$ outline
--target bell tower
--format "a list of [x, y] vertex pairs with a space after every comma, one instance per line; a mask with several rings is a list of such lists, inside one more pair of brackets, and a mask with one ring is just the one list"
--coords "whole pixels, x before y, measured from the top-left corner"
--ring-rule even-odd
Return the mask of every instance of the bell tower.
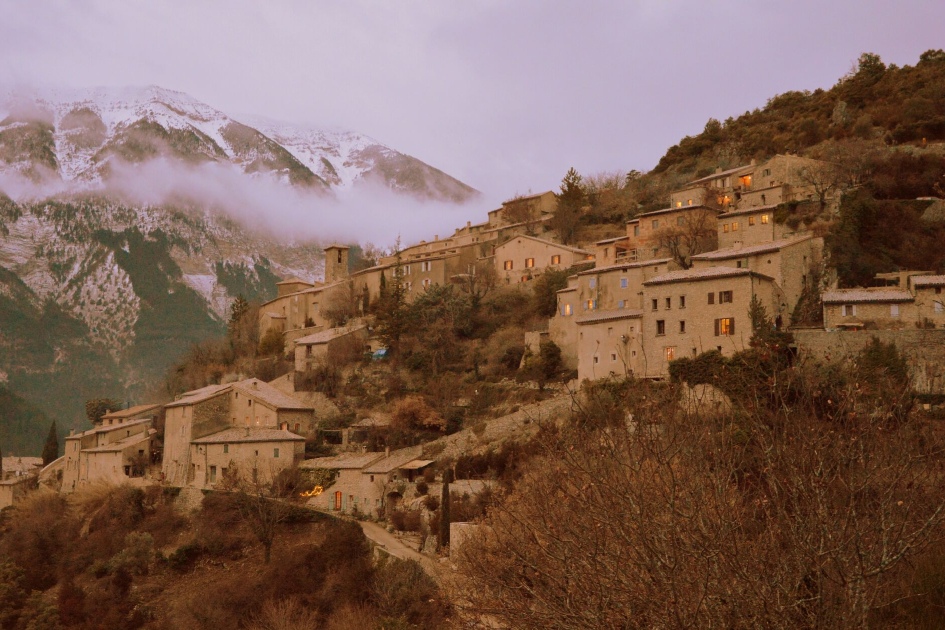
[[325, 285], [330, 284], [348, 277], [349, 247], [343, 245], [333, 244], [324, 248], [325, 254]]

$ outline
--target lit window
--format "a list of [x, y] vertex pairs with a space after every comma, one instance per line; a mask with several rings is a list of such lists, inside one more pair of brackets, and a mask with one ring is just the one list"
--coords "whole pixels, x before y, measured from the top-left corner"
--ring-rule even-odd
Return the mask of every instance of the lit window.
[[559, 255], [553, 255], [551, 258], [551, 264], [554, 265], [560, 264], [561, 260], [561, 256]]
[[624, 289], [628, 288], [628, 279], [626, 278], [621, 278], [620, 281], [620, 288]]
[[585, 309], [588, 310], [595, 310], [596, 308], [596, 300], [590, 299], [588, 299], [585, 303]]
[[665, 320], [656, 320], [656, 333], [658, 336], [665, 335]]
[[732, 231], [734, 232], [738, 231], [738, 222], [736, 221], [732, 223]]
[[719, 304], [726, 303], [731, 303], [733, 300], [733, 291], [719, 291]]
[[753, 216], [749, 216], [748, 219], [748, 225], [751, 226], [755, 225], [755, 219]]
[[680, 320], [679, 325], [679, 332], [684, 334], [686, 331], [686, 323], [684, 320]]
[[535, 258], [526, 258], [525, 263], [525, 268], [532, 268], [535, 266], [534, 259]]
[[687, 199], [687, 204], [688, 206], [692, 206], [693, 204], [693, 199], [689, 198], [691, 199]]
[[570, 303], [566, 303], [562, 305], [562, 307], [561, 312], [562, 316], [569, 316], [573, 314], [573, 311], [572, 306]]
[[513, 268], [513, 261], [511, 260], [507, 260], [505, 261], [504, 262], [504, 270], [512, 270]]
[[682, 207], [682, 201], [677, 201], [676, 203], [676, 207]]
[[734, 334], [734, 318], [722, 318], [715, 320], [715, 336], [729, 336]]
[[769, 220], [769, 215], [767, 214], [762, 214], [761, 217], [761, 223], [764, 224], [768, 224]]
[[675, 353], [676, 347], [665, 347], [665, 355], [666, 361], [671, 361], [675, 359]]
[[723, 224], [723, 231], [724, 233], [728, 233], [729, 231], [729, 224]]

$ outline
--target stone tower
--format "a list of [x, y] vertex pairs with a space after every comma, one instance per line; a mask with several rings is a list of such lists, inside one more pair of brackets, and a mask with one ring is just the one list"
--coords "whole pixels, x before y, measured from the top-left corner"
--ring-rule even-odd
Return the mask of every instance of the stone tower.
[[334, 244], [325, 248], [325, 284], [330, 284], [348, 277], [348, 267], [349, 247], [341, 245]]

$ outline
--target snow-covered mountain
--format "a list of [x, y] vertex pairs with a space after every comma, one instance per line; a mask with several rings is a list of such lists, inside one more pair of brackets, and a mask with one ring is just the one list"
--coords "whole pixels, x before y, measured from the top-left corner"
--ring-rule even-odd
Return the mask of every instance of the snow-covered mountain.
[[437, 169], [357, 132], [321, 130], [251, 117], [238, 120], [182, 92], [152, 86], [141, 88], [133, 87], [74, 89], [46, 88], [0, 94], [0, 173], [13, 170], [34, 178], [51, 175], [82, 188], [93, 188], [108, 178], [111, 164], [117, 161], [137, 163], [161, 156], [179, 159], [185, 163], [230, 162], [248, 174], [271, 173], [291, 184], [326, 191], [344, 191], [368, 181], [380, 182], [394, 190], [424, 199], [463, 202], [475, 196], [477, 191]]

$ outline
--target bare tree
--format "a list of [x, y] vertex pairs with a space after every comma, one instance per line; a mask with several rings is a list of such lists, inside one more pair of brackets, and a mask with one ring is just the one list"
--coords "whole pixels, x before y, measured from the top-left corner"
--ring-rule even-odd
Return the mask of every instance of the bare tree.
[[327, 297], [325, 308], [322, 311], [333, 327], [343, 326], [350, 320], [358, 316], [362, 297], [361, 293], [355, 289], [353, 282], [349, 280], [331, 289]]
[[457, 274], [451, 277], [451, 282], [458, 286], [461, 291], [469, 296], [472, 307], [477, 308], [488, 293], [497, 285], [498, 277], [495, 267], [491, 260], [481, 260], [468, 266], [467, 272], [463, 274]]
[[632, 383], [625, 398], [612, 397], [613, 385], [602, 386], [581, 403], [583, 410], [560, 434], [546, 434], [545, 456], [529, 469], [511, 493], [491, 509], [477, 535], [457, 551], [467, 614], [494, 620], [502, 627], [583, 628], [678, 627], [868, 628], [872, 614], [902, 597], [903, 570], [941, 530], [943, 515], [941, 456], [943, 441], [929, 421], [876, 413], [876, 399], [832, 368], [815, 370], [802, 369], [777, 391], [793, 395], [771, 402], [750, 395], [738, 400], [738, 413], [706, 416], [678, 406], [673, 387]]
[[681, 221], [677, 221], [676, 225], [668, 225], [656, 231], [652, 238], [659, 248], [667, 251], [672, 259], [684, 269], [688, 269], [692, 266], [691, 256], [716, 249], [718, 244], [717, 225], [717, 211], [708, 207], [699, 207], [679, 217]]
[[242, 522], [264, 548], [264, 560], [267, 565], [271, 558], [271, 549], [281, 524], [287, 520], [293, 507], [280, 499], [285, 493], [284, 483], [288, 477], [271, 468], [262, 473], [256, 467], [249, 471], [242, 471], [236, 462], [231, 462], [222, 485], [224, 489], [232, 493], [234, 504]]
[[536, 232], [536, 228], [540, 219], [540, 212], [534, 199], [523, 196], [517, 196], [507, 201], [503, 202], [503, 217], [510, 225], [522, 224], [527, 234], [534, 236]]

